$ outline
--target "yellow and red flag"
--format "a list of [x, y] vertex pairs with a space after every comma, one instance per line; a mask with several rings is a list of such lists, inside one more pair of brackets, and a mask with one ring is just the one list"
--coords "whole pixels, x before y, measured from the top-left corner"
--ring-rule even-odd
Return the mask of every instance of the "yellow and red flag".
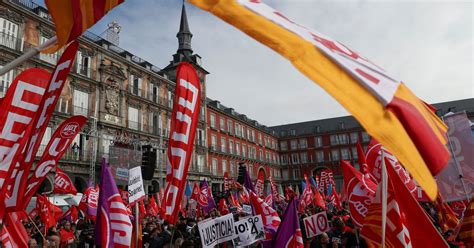
[[474, 198], [472, 198], [465, 211], [464, 214], [463, 218], [462, 223], [460, 226], [459, 235], [459, 239], [466, 244], [474, 245]]
[[57, 40], [55, 45], [42, 51], [45, 53], [54, 53], [59, 49], [77, 38], [89, 28], [97, 22], [113, 8], [124, 2], [124, 0], [46, 0], [45, 2], [55, 24]]
[[449, 158], [449, 153], [445, 147], [446, 139], [446, 127], [425, 103], [416, 97], [401, 81], [390, 76], [378, 66], [348, 47], [324, 35], [297, 24], [259, 0], [187, 0], [192, 4], [217, 16], [280, 54], [291, 61], [294, 66], [328, 92], [358, 120], [371, 136], [378, 140], [394, 154], [408, 170], [431, 198], [436, 199], [437, 186], [432, 175], [436, 174], [446, 165]]

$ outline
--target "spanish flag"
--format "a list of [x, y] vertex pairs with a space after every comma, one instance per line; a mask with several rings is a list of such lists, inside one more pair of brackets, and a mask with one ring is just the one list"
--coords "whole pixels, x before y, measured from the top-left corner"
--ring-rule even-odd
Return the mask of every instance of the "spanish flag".
[[266, 5], [259, 0], [187, 0], [192, 4], [217, 16], [278, 53], [292, 62], [295, 67], [334, 97], [342, 105], [361, 123], [368, 133], [390, 150], [407, 169], [433, 201], [437, 194], [437, 186], [433, 177], [444, 168], [448, 161], [450, 156], [445, 146], [447, 140], [445, 134], [448, 129], [426, 104], [414, 95], [401, 81], [390, 76], [381, 68], [345, 45], [317, 32], [297, 24], [279, 12]]
[[45, 2], [55, 24], [56, 29], [57, 43], [52, 47], [46, 49], [41, 52], [48, 53], [53, 53], [70, 42], [76, 39], [85, 31], [96, 23], [112, 9], [118, 5], [124, 2], [124, 0], [46, 0]]

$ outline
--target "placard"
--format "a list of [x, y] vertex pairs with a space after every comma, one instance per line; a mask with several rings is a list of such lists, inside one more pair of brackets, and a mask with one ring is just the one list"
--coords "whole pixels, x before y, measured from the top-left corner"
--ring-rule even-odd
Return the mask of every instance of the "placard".
[[130, 168], [129, 173], [128, 193], [129, 203], [132, 205], [136, 202], [144, 198], [145, 194], [143, 183], [142, 175], [140, 167], [135, 167], [131, 169]]
[[200, 235], [202, 246], [204, 248], [208, 248], [213, 247], [218, 244], [230, 240], [234, 239], [237, 237], [234, 230], [234, 225], [233, 214], [229, 214], [213, 219], [207, 219], [203, 221], [198, 223], [198, 227]]
[[265, 237], [263, 222], [261, 215], [256, 215], [258, 216], [253, 216], [245, 218], [234, 223], [235, 232], [237, 236], [234, 240], [234, 246], [239, 247], [247, 246], [254, 243], [259, 240], [263, 240]]
[[305, 227], [307, 238], [310, 238], [320, 234], [324, 232], [326, 232], [330, 230], [329, 223], [326, 214], [326, 212], [321, 212], [316, 214], [309, 217], [303, 219], [303, 220]]
[[249, 205], [243, 204], [242, 207], [242, 212], [246, 213], [247, 214], [252, 215], [252, 207]]

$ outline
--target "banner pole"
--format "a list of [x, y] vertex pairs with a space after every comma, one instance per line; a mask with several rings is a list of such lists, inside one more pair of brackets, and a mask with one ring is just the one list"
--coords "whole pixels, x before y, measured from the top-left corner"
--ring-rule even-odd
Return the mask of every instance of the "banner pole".
[[24, 62], [40, 53], [40, 52], [46, 48], [47, 48], [56, 43], [58, 37], [54, 36], [48, 40], [40, 45], [36, 47], [34, 47], [30, 50], [23, 54], [19, 57], [4, 66], [0, 69], [0, 76], [4, 75], [6, 73], [14, 68], [15, 68]]
[[29, 220], [31, 221], [35, 228], [42, 237], [44, 241], [45, 240], [46, 240], [45, 236], [43, 235], [41, 231], [31, 218], [29, 215], [27, 215]]
[[[447, 137], [450, 151], [451, 154], [455, 164], [455, 166], [458, 172], [458, 176], [460, 180], [462, 185], [463, 185], [463, 189], [467, 198], [469, 202], [471, 199], [470, 195], [468, 193], [465, 183], [463, 179], [463, 174], [459, 165], [459, 163], [454, 153], [453, 145], [452, 144], [449, 133], [449, 129], [445, 137]], [[445, 120], [444, 116], [442, 116], [442, 119], [444, 123], [446, 123]]]
[[135, 247], [138, 248], [139, 246], [139, 224], [140, 226], [139, 219], [139, 209], [138, 202], [136, 202], [135, 205], [135, 229], [135, 236], [136, 234], [135, 241]]

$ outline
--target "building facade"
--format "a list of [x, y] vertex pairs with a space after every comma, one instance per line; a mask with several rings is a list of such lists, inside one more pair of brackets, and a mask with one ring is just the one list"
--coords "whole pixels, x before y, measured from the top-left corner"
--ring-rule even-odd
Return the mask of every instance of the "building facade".
[[[284, 184], [299, 187], [304, 174], [311, 175], [317, 175], [320, 170], [325, 169], [329, 169], [333, 170], [337, 188], [340, 192], [343, 182], [343, 173], [340, 164], [340, 160], [344, 160], [348, 161], [357, 168], [359, 168], [356, 144], [360, 142], [365, 152], [371, 137], [365, 131], [353, 116], [346, 116], [344, 117], [333, 118], [269, 127], [278, 135], [280, 163], [282, 167], [282, 179]], [[433, 105], [437, 110], [436, 114], [441, 117], [450, 112], [454, 112], [465, 111], [470, 121], [474, 123], [474, 98], [461, 100], [434, 104]], [[472, 128], [474, 135], [474, 124]]]
[[250, 119], [245, 114], [240, 114], [233, 109], [222, 105], [218, 100], [207, 99], [207, 120], [208, 126], [207, 130], [208, 150], [208, 168], [214, 176], [213, 185], [213, 191], [218, 192], [223, 186], [223, 176], [226, 171], [230, 177], [236, 178], [238, 175], [238, 169], [239, 163], [245, 163], [252, 179], [256, 179], [259, 172], [263, 173], [266, 181], [264, 190], [268, 190], [269, 184], [268, 177], [272, 176], [276, 181], [280, 181], [281, 175], [281, 169], [279, 165], [277, 137], [274, 132], [267, 127], [258, 123], [257, 121]]
[[[56, 107], [54, 115], [44, 136], [37, 159], [42, 153], [56, 127], [64, 120], [73, 115], [83, 115], [89, 118], [87, 124], [73, 142], [73, 146], [61, 159], [59, 165], [71, 178], [80, 192], [86, 187], [86, 182], [98, 169], [102, 157], [113, 159], [109, 156], [114, 147], [118, 147], [138, 151], [144, 146], [150, 146], [157, 151], [157, 165], [153, 176], [154, 180], [146, 182], [149, 190], [154, 190], [161, 184], [165, 174], [165, 150], [168, 139], [177, 65], [183, 61], [191, 62], [197, 70], [202, 84], [202, 107], [197, 140], [190, 166], [189, 180], [199, 180], [202, 174], [210, 175], [207, 170], [197, 170], [205, 167], [207, 150], [205, 144], [206, 121], [204, 117], [206, 102], [205, 86], [207, 71], [203, 69], [199, 55], [192, 52], [191, 41], [192, 35], [189, 28], [185, 8], [183, 4], [178, 34], [178, 49], [168, 66], [162, 69], [121, 48], [105, 38], [87, 32], [78, 39], [80, 46], [75, 62]], [[0, 0], [0, 66], [5, 65], [25, 52], [51, 38], [55, 33], [50, 16], [45, 8], [29, 1], [15, 0]], [[0, 77], [0, 96], [3, 96], [17, 74], [28, 68], [36, 67], [52, 71], [63, 50], [52, 55], [40, 54]], [[44, 184], [44, 191], [52, 189], [53, 175]]]

